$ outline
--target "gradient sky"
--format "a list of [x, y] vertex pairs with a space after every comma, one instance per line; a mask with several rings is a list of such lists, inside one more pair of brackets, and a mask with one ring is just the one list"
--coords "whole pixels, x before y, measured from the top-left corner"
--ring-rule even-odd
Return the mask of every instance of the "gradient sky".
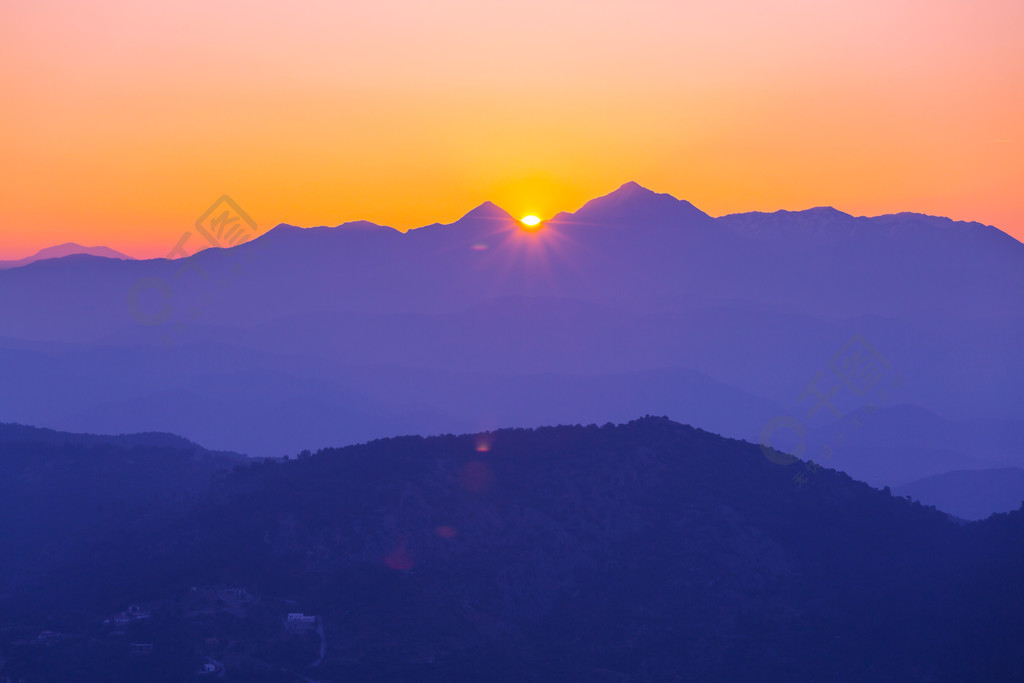
[[1019, 0], [782, 0], [652, 1], [408, 1], [255, 3], [181, 0], [174, 3], [6, 0], [0, 6], [0, 258], [19, 258], [56, 242], [101, 243], [137, 256], [163, 256], [219, 195], [231, 194], [264, 230], [280, 222], [318, 226], [362, 218], [402, 228], [453, 220], [487, 199], [520, 216], [570, 210], [628, 180], [687, 199], [713, 215], [752, 210], [798, 209], [827, 204], [858, 215], [913, 210], [994, 224], [1024, 241], [1024, 3]]

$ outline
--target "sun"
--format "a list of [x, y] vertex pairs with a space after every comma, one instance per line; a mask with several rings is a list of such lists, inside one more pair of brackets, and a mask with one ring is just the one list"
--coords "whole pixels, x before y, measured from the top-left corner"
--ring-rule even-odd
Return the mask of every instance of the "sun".
[[532, 215], [529, 215], [522, 218], [521, 221], [527, 230], [536, 230], [542, 221], [536, 216]]

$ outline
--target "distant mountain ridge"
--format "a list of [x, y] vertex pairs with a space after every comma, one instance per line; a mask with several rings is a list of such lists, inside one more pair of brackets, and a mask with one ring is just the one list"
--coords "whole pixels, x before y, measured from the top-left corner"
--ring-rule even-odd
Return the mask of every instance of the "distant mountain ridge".
[[[494, 203], [483, 203], [453, 222], [405, 231], [363, 222], [305, 229], [282, 225], [234, 248], [205, 250], [183, 260], [62, 259], [0, 272], [0, 369], [10, 380], [0, 396], [0, 419], [80, 431], [171, 431], [221, 448], [265, 456], [395, 434], [526, 426], [557, 420], [602, 422], [650, 412], [710, 427], [728, 436], [757, 439], [774, 418], [789, 416], [802, 427], [809, 456], [820, 460], [828, 448], [852, 475], [893, 486], [951, 469], [1024, 465], [1024, 356], [1019, 351], [1024, 332], [1024, 245], [994, 228], [908, 213], [864, 219], [829, 208], [712, 218], [687, 202], [629, 183], [571, 213], [560, 213], [532, 232]], [[886, 395], [837, 375], [837, 354], [849, 349], [880, 366]], [[888, 409], [901, 405], [920, 408], [924, 413]], [[881, 408], [865, 420], [856, 410]], [[945, 444], [932, 431], [956, 436]]]
[[987, 518], [992, 514], [1014, 508], [1020, 501], [1024, 501], [1024, 468], [1005, 468], [978, 470], [960, 470], [947, 472], [929, 477], [894, 488], [893, 494], [910, 497], [926, 505], [930, 505], [966, 520], [979, 520]]
[[[956, 228], [963, 232], [998, 233], [1019, 244], [1018, 240], [996, 227], [972, 221], [963, 221], [917, 212], [902, 212], [872, 216], [854, 216], [830, 206], [822, 206], [799, 210], [754, 211], [725, 214], [716, 218], [702, 211], [691, 203], [667, 193], [656, 192], [630, 180], [610, 193], [587, 201], [576, 211], [562, 211], [543, 221], [547, 224], [611, 225], [618, 223], [634, 223], [652, 218], [663, 221], [680, 223], [690, 221], [713, 223], [732, 229], [748, 230], [755, 226], [761, 230], [799, 226], [837, 229], [845, 222], [863, 225], [874, 225], [879, 228], [905, 226], [936, 230]], [[464, 221], [483, 218], [519, 223], [506, 210], [490, 201], [485, 201], [451, 224], [436, 223], [410, 229], [406, 233], [460, 224]], [[394, 228], [364, 220], [343, 223], [333, 227], [299, 228], [305, 230], [367, 228]], [[282, 224], [277, 227], [296, 227]]]
[[83, 255], [122, 260], [134, 260], [131, 257], [104, 246], [88, 247], [73, 243], [66, 243], [42, 249], [33, 255], [22, 259], [4, 261], [0, 260], [0, 270], [21, 267], [42, 260], [63, 258]]
[[[691, 203], [668, 194], [655, 192], [633, 181], [628, 181], [611, 193], [589, 200], [576, 211], [563, 211], [546, 220], [546, 224], [566, 226], [577, 225], [614, 225], [648, 221], [668, 223], [702, 223], [738, 231], [747, 236], [765, 236], [781, 228], [813, 228], [823, 235], [853, 224], [874, 225], [877, 229], [907, 227], [929, 230], [959, 228], [961, 232], [1000, 234], [1009, 240], [1021, 244], [1015, 238], [993, 226], [915, 212], [904, 212], [874, 216], [854, 216], [829, 206], [824, 206], [801, 210], [756, 211], [727, 214], [715, 218], [697, 208]], [[104, 246], [87, 247], [74, 243], [66, 243], [45, 248], [30, 257], [16, 260], [0, 261], [0, 269], [19, 267], [36, 261], [84, 254], [122, 260], [135, 260], [129, 256]], [[449, 224], [436, 223], [410, 229], [404, 234], [414, 234], [481, 220], [501, 221], [517, 227], [519, 222], [504, 209], [490, 201], [486, 201]], [[334, 226], [303, 227], [282, 223], [268, 232], [303, 232], [311, 234], [326, 231], [356, 232], [385, 230], [403, 233], [395, 228], [365, 220], [354, 220]]]
[[0, 423], [0, 447], [6, 444], [25, 444], [80, 445], [88, 446], [101, 445], [111, 445], [121, 448], [147, 447], [156, 448], [170, 448], [197, 452], [240, 462], [247, 462], [247, 457], [240, 454], [224, 451], [211, 451], [190, 440], [175, 434], [156, 432], [111, 435], [88, 433], [74, 433], [13, 423]]

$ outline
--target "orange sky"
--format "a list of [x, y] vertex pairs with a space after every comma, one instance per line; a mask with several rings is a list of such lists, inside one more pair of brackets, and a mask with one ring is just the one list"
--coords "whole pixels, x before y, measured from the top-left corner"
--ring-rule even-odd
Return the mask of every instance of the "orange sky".
[[828, 204], [857, 215], [913, 210], [994, 224], [1024, 241], [1024, 3], [1019, 0], [942, 0], [610, 1], [598, 0], [306, 2], [268, 3], [179, 0], [175, 3], [7, 0], [0, 7], [0, 258], [17, 258], [58, 242], [104, 244], [136, 256], [163, 256], [216, 198], [228, 193], [265, 229], [281, 221], [310, 226], [364, 218], [401, 228], [452, 220], [487, 199], [516, 214], [550, 216], [631, 180], [686, 199], [713, 215], [750, 210], [796, 209]]

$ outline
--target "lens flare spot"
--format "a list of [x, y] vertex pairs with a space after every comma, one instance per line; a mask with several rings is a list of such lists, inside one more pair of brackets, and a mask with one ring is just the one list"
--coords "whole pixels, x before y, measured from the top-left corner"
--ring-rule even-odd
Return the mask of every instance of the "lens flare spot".
[[384, 564], [393, 570], [406, 571], [412, 569], [415, 564], [406, 546], [407, 541], [402, 539], [391, 552], [383, 558]]
[[435, 531], [436, 535], [441, 538], [448, 539], [452, 539], [457, 536], [457, 532], [455, 528], [451, 526], [446, 525], [436, 526]]

